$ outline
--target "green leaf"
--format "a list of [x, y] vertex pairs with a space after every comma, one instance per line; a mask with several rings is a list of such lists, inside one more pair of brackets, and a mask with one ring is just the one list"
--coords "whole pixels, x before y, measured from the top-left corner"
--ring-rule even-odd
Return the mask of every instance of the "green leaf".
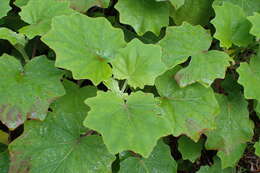
[[185, 1], [186, 0], [156, 0], [157, 2], [170, 1], [171, 4], [177, 9], [183, 5], [184, 5]]
[[161, 28], [164, 27], [168, 26], [169, 22], [169, 6], [167, 2], [157, 2], [154, 0], [142, 0], [138, 1], [128, 0], [122, 0], [124, 1], [119, 1], [115, 6], [115, 8], [119, 11], [120, 15], [120, 22], [122, 23], [131, 25], [139, 35], [143, 35], [145, 32], [150, 31], [154, 32], [155, 34], [159, 35], [160, 33]]
[[113, 28], [107, 20], [103, 18], [91, 18], [81, 14], [76, 14], [69, 16], [60, 16], [53, 19], [51, 31], [42, 38], [43, 41], [55, 51], [57, 56], [55, 66], [66, 69], [72, 71], [74, 79], [90, 79], [93, 83], [97, 85], [102, 81], [108, 79], [112, 74], [112, 70], [108, 63], [112, 59], [113, 59], [118, 49], [124, 47], [126, 43], [125, 44], [123, 33], [120, 29]]
[[0, 143], [0, 172], [3, 173], [8, 173], [10, 161], [9, 158], [8, 149], [7, 151], [7, 146]]
[[139, 39], [134, 39], [124, 48], [120, 50], [116, 57], [112, 62], [113, 70], [113, 74], [115, 78], [120, 79], [126, 79], [129, 85], [135, 88], [139, 87], [140, 88], [144, 88], [145, 85], [154, 85], [155, 78], [164, 72], [166, 68], [164, 64], [161, 60], [162, 51], [161, 53], [161, 47], [157, 45], [145, 44], [138, 40]]
[[214, 164], [211, 166], [205, 166], [201, 167], [199, 171], [196, 173], [236, 173], [236, 169], [234, 168], [230, 168], [222, 169], [221, 167], [221, 163], [219, 158], [215, 157], [214, 160]]
[[180, 26], [176, 26], [168, 27], [166, 31], [166, 36], [158, 43], [162, 48], [162, 60], [169, 68], [177, 65], [184, 62], [188, 59], [189, 56], [192, 56], [208, 50], [210, 46], [212, 40], [210, 34], [200, 26], [192, 26], [192, 25], [185, 22]]
[[8, 11], [11, 10], [11, 7], [9, 6], [10, 0], [1, 0], [0, 5], [0, 18], [4, 17], [5, 16], [6, 16]]
[[215, 0], [214, 3], [214, 5], [222, 5], [224, 1], [225, 2], [229, 2], [232, 3], [241, 7], [248, 16], [251, 15], [253, 15], [254, 12], [260, 12], [260, 1], [258, 0]]
[[246, 47], [252, 40], [253, 36], [249, 34], [249, 29], [250, 31], [251, 26], [250, 22], [247, 20], [246, 15], [241, 7], [238, 6], [228, 2], [224, 2], [222, 6], [216, 5], [213, 6], [214, 10], [215, 10], [216, 16], [211, 22], [215, 27], [216, 28], [216, 32], [214, 35], [215, 38], [219, 40], [222, 47], [229, 48], [234, 44], [238, 46]]
[[219, 149], [218, 155], [222, 161], [222, 167], [225, 168], [229, 166], [233, 167], [236, 162], [241, 156], [244, 150], [245, 143], [251, 141], [254, 133], [253, 132], [254, 127], [253, 123], [249, 117], [249, 113], [247, 109], [248, 104], [247, 102], [240, 93], [230, 95], [227, 97], [223, 95], [216, 95], [219, 104], [221, 109], [220, 113], [216, 119], [217, 128], [214, 130], [207, 133], [207, 137], [206, 148], [209, 149]]
[[254, 35], [259, 39], [260, 37], [260, 28], [259, 30], [260, 26], [260, 13], [254, 13], [254, 14], [253, 16], [249, 16], [248, 19], [252, 24], [252, 27], [250, 31], [251, 34]]
[[129, 157], [121, 162], [120, 164], [120, 168], [119, 173], [130, 173], [128, 172], [135, 173], [156, 173], [154, 172], [163, 173], [177, 173], [177, 165], [175, 161], [171, 156], [171, 153], [169, 147], [160, 140], [156, 146], [153, 151], [147, 159], [143, 158], [135, 157]]
[[260, 91], [258, 86], [260, 85], [260, 68], [259, 70], [260, 62], [260, 47], [258, 50], [257, 56], [251, 58], [250, 62], [249, 64], [245, 62], [240, 64], [240, 66], [237, 70], [238, 74], [239, 72], [239, 77], [238, 81], [244, 88], [244, 95], [246, 99], [258, 99], [256, 100], [260, 101]]
[[177, 9], [183, 5], [184, 5], [185, 1], [186, 0], [170, 0], [171, 4]]
[[226, 70], [232, 60], [229, 56], [229, 55], [224, 52], [223, 52], [215, 50], [204, 52], [203, 52], [193, 56], [190, 63], [189, 62], [189, 66], [181, 70], [176, 74], [175, 78], [180, 86], [183, 87], [196, 82], [199, 82], [209, 88], [216, 78], [224, 78]]
[[4, 39], [9, 41], [12, 45], [16, 45], [19, 44], [23, 46], [25, 46], [27, 42], [24, 35], [22, 34], [21, 34], [14, 32], [11, 30], [7, 28], [3, 27], [1, 27], [0, 30], [0, 39]]
[[53, 62], [49, 60], [44, 56], [36, 57], [23, 67], [17, 59], [8, 55], [4, 54], [0, 59], [0, 111], [0, 120], [10, 128], [13, 129], [19, 126], [25, 121], [27, 117], [34, 119], [38, 119], [43, 120], [45, 117], [50, 103], [56, 98], [61, 96], [65, 94], [62, 84], [60, 83], [60, 79], [63, 73], [59, 70], [55, 68]]
[[259, 156], [260, 158], [260, 142], [259, 141], [255, 143], [254, 146], [255, 150], [255, 154]]
[[9, 142], [8, 137], [9, 139], [9, 134], [8, 134], [5, 132], [1, 130], [0, 131], [0, 143], [4, 144], [8, 144]]
[[[25, 6], [30, 0], [15, 0], [14, 4], [19, 7]], [[34, 0], [32, 0], [32, 1], [33, 1]]]
[[59, 99], [54, 103], [53, 112], [49, 113], [44, 122], [32, 121], [25, 122], [25, 128], [24, 133], [20, 137], [10, 144], [11, 162], [10, 172], [17, 173], [29, 166], [30, 168], [30, 173], [65, 173], [73, 173], [77, 172], [81, 173], [86, 172], [92, 173], [97, 172], [110, 172], [111, 164], [115, 158], [115, 157], [108, 152], [100, 136], [94, 135], [82, 135], [83, 129], [86, 133], [87, 129], [81, 124], [86, 114], [86, 112], [89, 108], [84, 104], [83, 99], [94, 96], [96, 90], [92, 87], [87, 87], [79, 88], [70, 82], [65, 82], [65, 86], [67, 94]]
[[114, 93], [110, 91], [106, 92], [99, 91], [96, 98], [86, 99], [85, 103], [90, 106], [91, 110], [88, 115], [84, 122], [84, 125], [89, 128], [97, 131], [102, 134], [103, 139], [109, 151], [114, 154], [126, 150], [131, 150], [142, 155], [147, 158], [152, 151], [158, 139], [162, 136], [169, 134], [169, 131], [166, 125], [164, 117], [158, 115], [160, 111], [158, 105], [158, 100], [155, 99], [152, 94], [145, 93], [141, 92], [132, 93], [125, 99], [122, 98]]
[[110, 0], [56, 0], [59, 1], [66, 1], [70, 2], [70, 7], [75, 10], [82, 13], [86, 12], [88, 9], [95, 6], [103, 8], [107, 8], [109, 6], [110, 2]]
[[[213, 0], [186, 0], [184, 4], [179, 9], [176, 5], [174, 9], [173, 7], [170, 14], [173, 19], [175, 24], [180, 25], [185, 21], [191, 24], [196, 25], [203, 25], [201, 26], [207, 25], [211, 17], [212, 17], [214, 13], [212, 6], [212, 4]], [[178, 0], [181, 4], [185, 1], [183, 0]], [[177, 1], [175, 0], [170, 0], [173, 1]]]
[[[70, 4], [70, 8], [71, 8], [79, 12], [83, 13], [87, 11], [90, 8], [94, 6], [97, 6], [103, 8], [107, 8], [109, 6], [110, 0], [55, 0], [58, 1], [69, 2]], [[16, 6], [21, 7], [26, 5], [30, 1], [36, 1], [34, 0], [16, 0], [15, 3]]]
[[73, 10], [69, 8], [69, 3], [65, 2], [60, 2], [53, 0], [32, 0], [28, 2], [28, 4], [22, 7], [21, 8], [22, 11], [20, 13], [21, 19], [31, 25], [29, 25], [22, 27], [19, 31], [19, 32], [24, 34], [31, 39], [38, 35], [41, 36], [48, 32], [51, 28], [51, 21], [53, 17], [63, 15], [68, 15], [73, 13], [74, 11]]
[[206, 88], [199, 84], [195, 84], [188, 86], [184, 88], [180, 88], [177, 83], [174, 79], [174, 76], [180, 68], [178, 65], [177, 67], [173, 69], [168, 71], [161, 76], [156, 79], [155, 85], [161, 97], [161, 106], [163, 109], [168, 122], [172, 130], [171, 131], [174, 136], [178, 136], [182, 134], [185, 134], [195, 141], [199, 140], [201, 134], [211, 130], [215, 129], [215, 118], [219, 111], [219, 107], [212, 89], [210, 88]]
[[185, 136], [181, 136], [178, 140], [178, 150], [179, 150], [181, 154], [183, 159], [185, 160], [189, 160], [193, 162], [200, 157], [202, 149], [203, 149], [204, 141], [202, 138], [196, 143], [192, 140], [189, 138]]

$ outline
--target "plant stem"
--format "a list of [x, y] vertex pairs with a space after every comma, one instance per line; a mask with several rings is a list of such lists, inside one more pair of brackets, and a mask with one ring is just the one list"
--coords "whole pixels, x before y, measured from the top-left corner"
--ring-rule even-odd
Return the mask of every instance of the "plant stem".
[[19, 44], [15, 45], [15, 47], [22, 55], [26, 63], [30, 61], [29, 57], [26, 52], [23, 46]]

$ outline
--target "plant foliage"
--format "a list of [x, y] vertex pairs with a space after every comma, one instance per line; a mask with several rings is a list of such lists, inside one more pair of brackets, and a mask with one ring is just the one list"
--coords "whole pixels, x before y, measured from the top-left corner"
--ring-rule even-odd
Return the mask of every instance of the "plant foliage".
[[0, 0], [0, 173], [149, 173], [234, 173], [259, 172], [260, 168], [260, 103], [260, 0], [255, 0]]

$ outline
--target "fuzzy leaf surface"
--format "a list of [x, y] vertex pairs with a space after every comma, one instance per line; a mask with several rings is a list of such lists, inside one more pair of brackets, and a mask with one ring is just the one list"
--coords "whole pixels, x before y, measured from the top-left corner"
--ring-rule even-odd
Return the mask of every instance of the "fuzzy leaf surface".
[[[244, 150], [244, 144], [250, 141], [253, 136], [253, 131], [254, 127], [253, 123], [249, 118], [249, 113], [247, 109], [248, 104], [241, 94], [237, 93], [227, 97], [223, 95], [216, 95], [216, 97], [220, 106], [220, 114], [216, 117], [217, 128], [214, 130], [207, 133], [207, 141], [206, 145], [207, 149], [219, 149], [218, 155], [221, 159], [223, 168], [229, 167], [229, 166], [233, 167], [236, 162], [241, 156], [241, 155]], [[236, 143], [233, 142], [236, 141]]]
[[18, 31], [21, 31], [19, 32], [24, 34], [31, 39], [38, 35], [41, 36], [46, 33], [51, 29], [51, 21], [53, 17], [63, 15], [69, 15], [73, 13], [74, 12], [73, 10], [69, 8], [69, 3], [65, 2], [60, 2], [53, 0], [43, 0], [45, 1], [39, 0], [30, 0], [27, 5], [23, 6], [21, 9], [20, 15], [22, 20], [23, 20], [30, 25], [25, 26]]
[[211, 51], [204, 52], [194, 55], [191, 60], [188, 67], [182, 69], [176, 74], [175, 78], [178, 82], [178, 84], [182, 87], [184, 87], [193, 83], [198, 82], [208, 87], [213, 83], [216, 78], [224, 78], [226, 70], [232, 60], [229, 56], [229, 55], [221, 51], [213, 50]]
[[251, 23], [247, 20], [246, 15], [242, 8], [238, 6], [228, 2], [224, 2], [223, 5], [214, 5], [213, 7], [215, 11], [216, 15], [216, 16], [211, 22], [214, 26], [216, 28], [216, 32], [214, 35], [215, 38], [219, 40], [222, 47], [229, 48], [234, 44], [238, 46], [246, 47], [252, 40], [253, 36], [249, 34], [250, 29], [251, 27]]
[[252, 24], [252, 29], [251, 27], [250, 33], [255, 36], [259, 39], [260, 37], [260, 12], [258, 13], [254, 13], [254, 14], [253, 16], [249, 16], [248, 19]]
[[162, 27], [168, 26], [169, 22], [169, 4], [166, 2], [158, 2], [154, 0], [140, 0], [136, 1], [130, 0], [124, 0], [118, 2], [115, 7], [119, 12], [120, 14], [120, 22], [122, 23], [131, 25], [139, 35], [142, 35], [146, 33], [144, 32], [151, 31], [155, 33], [155, 34], [159, 35]]
[[241, 63], [239, 68], [237, 70], [238, 74], [239, 72], [239, 77], [238, 81], [244, 88], [244, 94], [245, 98], [250, 99], [255, 99], [259, 101], [260, 101], [260, 91], [258, 86], [260, 85], [260, 68], [259, 70], [260, 62], [260, 47], [256, 56], [251, 58], [249, 65], [247, 62]]
[[152, 173], [156, 172], [165, 173], [177, 173], [177, 165], [174, 159], [172, 158], [171, 153], [169, 147], [160, 140], [148, 158], [130, 157], [126, 159], [120, 163], [120, 168], [119, 173], [130, 173], [128, 172], [135, 173]]
[[12, 161], [10, 171], [14, 173], [18, 173], [30, 166], [30, 173], [38, 173], [39, 171], [42, 173], [65, 173], [85, 172], [89, 173], [102, 172], [110, 172], [110, 167], [115, 157], [108, 152], [100, 136], [92, 135], [88, 136], [82, 135], [88, 130], [81, 124], [89, 108], [84, 103], [84, 99], [95, 96], [96, 92], [96, 89], [92, 87], [87, 87], [79, 88], [75, 84], [66, 81], [64, 84], [66, 89], [67, 94], [56, 101], [52, 106], [53, 112], [49, 113], [48, 116], [44, 122], [32, 121], [25, 122], [25, 129], [23, 135], [13, 142], [10, 146], [11, 159]]
[[0, 57], [0, 120], [6, 125], [10, 128], [13, 129], [24, 123], [27, 117], [34, 119], [38, 119], [43, 120], [45, 117], [49, 106], [52, 101], [56, 98], [61, 96], [65, 94], [64, 89], [60, 81], [60, 79], [63, 74], [60, 70], [54, 67], [54, 63], [46, 58], [45, 56], [36, 57], [33, 59], [23, 67], [18, 60], [11, 56], [5, 54]]
[[135, 93], [132, 93], [125, 99], [119, 96], [115, 93], [110, 91], [106, 92], [99, 91], [96, 97], [88, 99], [84, 102], [92, 108], [84, 122], [84, 125], [89, 128], [98, 131], [102, 135], [104, 142], [111, 153], [115, 154], [122, 151], [127, 150], [131, 150], [142, 155], [147, 158], [152, 151], [156, 144], [158, 139], [163, 136], [169, 134], [169, 130], [166, 124], [164, 117], [160, 115], [157, 115], [161, 112], [158, 106], [158, 100], [155, 99], [152, 94], [144, 93], [140, 91]]
[[162, 51], [161, 53], [161, 47], [157, 45], [145, 44], [138, 40], [134, 39], [124, 48], [120, 50], [116, 57], [112, 62], [114, 76], [118, 79], [126, 79], [129, 85], [135, 88], [137, 87], [142, 88], [146, 85], [154, 85], [155, 78], [160, 75], [164, 72], [166, 68], [164, 64], [161, 60]]
[[195, 84], [188, 86], [184, 88], [180, 88], [174, 78], [174, 76], [178, 70], [180, 70], [179, 65], [177, 67], [166, 72], [160, 76], [156, 80], [155, 85], [161, 97], [161, 106], [164, 111], [167, 120], [172, 130], [171, 131], [174, 136], [178, 136], [182, 134], [185, 134], [195, 141], [199, 140], [201, 134], [211, 130], [215, 129], [215, 118], [219, 111], [219, 107], [217, 101], [211, 88], [206, 88], [199, 84]]
[[192, 25], [185, 22], [180, 26], [172, 26], [167, 28], [166, 31], [166, 36], [158, 43], [162, 48], [162, 60], [165, 64], [166, 66], [170, 68], [175, 66], [186, 61], [190, 55], [191, 56], [192, 56], [208, 50], [210, 46], [212, 39], [210, 35], [200, 26], [192, 26]]
[[58, 67], [66, 69], [72, 71], [74, 79], [89, 79], [96, 85], [102, 81], [108, 79], [112, 74], [112, 70], [108, 63], [112, 59], [113, 59], [118, 49], [124, 47], [126, 43], [125, 44], [123, 33], [120, 29], [113, 28], [109, 22], [104, 18], [91, 18], [81, 14], [76, 14], [69, 16], [60, 16], [53, 19], [51, 31], [46, 34], [42, 39], [43, 41], [55, 51], [57, 55], [55, 65]]

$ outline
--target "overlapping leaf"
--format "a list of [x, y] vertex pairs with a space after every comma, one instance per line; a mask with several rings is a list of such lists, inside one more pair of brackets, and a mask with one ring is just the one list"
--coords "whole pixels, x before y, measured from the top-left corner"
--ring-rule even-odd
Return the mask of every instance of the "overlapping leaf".
[[260, 68], [259, 70], [260, 62], [260, 48], [259, 48], [257, 56], [251, 58], [251, 59], [249, 64], [245, 62], [240, 64], [240, 66], [237, 71], [239, 73], [239, 77], [238, 81], [244, 88], [244, 94], [245, 98], [250, 99], [258, 99], [256, 100], [260, 101], [260, 92], [259, 88], [260, 84]]
[[135, 173], [152, 173], [156, 172], [161, 173], [177, 173], [177, 165], [175, 161], [171, 156], [171, 153], [168, 146], [164, 144], [162, 140], [160, 140], [157, 145], [154, 149], [153, 151], [147, 159], [143, 158], [135, 157], [130, 157], [120, 163], [120, 168], [119, 173], [130, 173], [128, 172]]
[[55, 65], [58, 67], [67, 69], [72, 71], [74, 79], [90, 79], [94, 84], [98, 84], [102, 81], [108, 79], [112, 74], [112, 70], [108, 63], [112, 59], [113, 59], [118, 49], [124, 47], [125, 44], [123, 36], [123, 32], [118, 29], [113, 28], [107, 20], [103, 18], [90, 18], [86, 16], [79, 14], [75, 14], [70, 16], [60, 16], [53, 19], [52, 27], [51, 31], [41, 39], [54, 50], [57, 56]]
[[224, 78], [225, 76], [225, 72], [227, 67], [230, 66], [230, 62], [232, 62], [232, 59], [225, 53], [220, 51], [214, 50], [206, 52], [204, 52], [193, 56], [190, 63], [188, 67], [181, 70], [176, 74], [175, 78], [178, 82], [181, 87], [184, 87], [190, 84], [197, 82], [199, 82], [204, 85], [208, 87], [211, 85], [216, 78]]
[[9, 41], [12, 45], [15, 45], [20, 44], [21, 46], [25, 46], [26, 42], [27, 42], [24, 35], [22, 34], [17, 33], [7, 28], [3, 27], [1, 28], [0, 29], [0, 39], [4, 39]]
[[73, 10], [69, 8], [69, 3], [67, 2], [61, 2], [53, 0], [43, 0], [45, 1], [39, 0], [30, 0], [27, 5], [24, 6], [20, 9], [22, 10], [20, 13], [21, 19], [28, 23], [30, 25], [25, 26], [19, 30], [20, 32], [24, 34], [31, 39], [36, 36], [39, 35], [41, 36], [50, 30], [51, 26], [51, 21], [53, 17], [63, 15], [68, 15], [73, 13], [74, 11]]
[[249, 117], [249, 113], [247, 109], [247, 102], [240, 93], [236, 93], [231, 95], [227, 97], [223, 95], [217, 95], [216, 97], [219, 103], [221, 110], [220, 114], [216, 117], [217, 128], [212, 131], [207, 133], [207, 140], [206, 147], [209, 149], [219, 149], [218, 155], [221, 159], [223, 168], [230, 166], [233, 167], [238, 160], [242, 154], [245, 148], [245, 143], [250, 141], [253, 136], [253, 130], [254, 126]]
[[219, 158], [215, 157], [214, 160], [214, 164], [211, 166], [205, 166], [201, 167], [199, 171], [197, 172], [200, 173], [236, 173], [236, 172], [235, 168], [230, 168], [222, 169], [221, 167], [221, 163]]
[[88, 115], [84, 122], [84, 125], [89, 128], [97, 131], [102, 134], [104, 142], [111, 153], [116, 153], [121, 152], [125, 150], [131, 150], [142, 155], [147, 158], [152, 151], [157, 141], [160, 137], [168, 134], [169, 130], [166, 125], [165, 120], [163, 116], [159, 116], [160, 110], [157, 104], [158, 100], [155, 99], [152, 94], [149, 94], [141, 92], [132, 93], [125, 99], [119, 96], [115, 93], [110, 91], [108, 92], [103, 92], [99, 91], [96, 98], [87, 99], [85, 103], [90, 106], [91, 110]]
[[225, 2], [229, 2], [232, 3], [241, 7], [248, 16], [253, 15], [254, 12], [260, 12], [260, 1], [258, 0], [215, 0], [214, 3], [216, 5], [222, 5], [224, 1]]
[[215, 5], [213, 6], [216, 14], [215, 18], [210, 22], [215, 26], [216, 30], [214, 37], [219, 40], [222, 47], [229, 48], [234, 44], [238, 46], [242, 46], [244, 47], [248, 45], [252, 40], [253, 36], [249, 34], [249, 29], [250, 31], [251, 26], [250, 22], [247, 20], [246, 15], [242, 8], [237, 5], [228, 2], [224, 2], [223, 5]]
[[118, 2], [115, 7], [118, 10], [120, 14], [120, 22], [122, 23], [131, 25], [139, 35], [143, 35], [145, 32], [150, 31], [154, 32], [155, 34], [159, 35], [161, 28], [164, 27], [168, 26], [169, 22], [169, 6], [167, 2], [157, 2], [154, 0], [142, 0], [138, 1], [128, 0], [124, 0], [122, 1], [118, 1]]
[[180, 26], [176, 26], [168, 27], [166, 31], [166, 35], [159, 43], [159, 44], [162, 48], [163, 52], [162, 59], [165, 64], [169, 67], [173, 67], [177, 65], [186, 61], [189, 56], [192, 56], [208, 50], [210, 46], [212, 40], [209, 34], [200, 26], [193, 26], [185, 22]]
[[126, 48], [121, 49], [114, 60], [112, 61], [113, 71], [115, 78], [120, 79], [126, 79], [129, 85], [135, 88], [138, 87], [142, 88], [146, 85], [154, 85], [155, 78], [164, 72], [166, 68], [164, 64], [161, 60], [161, 56], [162, 54], [160, 46], [143, 44], [140, 40], [135, 39], [128, 43]]
[[83, 127], [82, 122], [89, 108], [84, 104], [83, 100], [88, 97], [93, 97], [96, 92], [95, 88], [89, 87], [79, 88], [70, 82], [65, 82], [65, 86], [67, 94], [59, 99], [52, 107], [54, 112], [48, 114], [48, 116], [44, 122], [30, 121], [25, 123], [25, 129], [24, 134], [10, 145], [11, 158], [12, 162], [10, 168], [10, 172], [14, 173], [18, 173], [30, 166], [30, 173], [39, 173], [37, 172], [46, 173], [64, 173], [87, 172], [91, 173], [98, 172], [110, 172], [112, 162], [115, 158], [107, 150], [100, 137], [95, 135], [87, 136], [89, 135], [83, 135], [83, 132], [87, 132], [87, 129]]
[[164, 111], [169, 124], [170, 124], [172, 133], [174, 136], [178, 136], [182, 134], [185, 134], [195, 141], [199, 140], [201, 134], [211, 130], [215, 129], [215, 118], [219, 111], [219, 107], [213, 92], [211, 88], [206, 88], [199, 84], [195, 84], [188, 86], [184, 88], [180, 88], [177, 83], [174, 79], [174, 76], [180, 68], [178, 65], [177, 67], [173, 69], [168, 71], [161, 76], [156, 79], [155, 85], [161, 97], [161, 106]]
[[203, 26], [207, 24], [214, 13], [212, 6], [212, 4], [213, 0], [170, 0], [173, 1], [175, 5], [176, 3], [177, 5], [182, 4], [184, 4], [178, 8], [178, 6], [174, 6], [177, 8], [171, 10], [171, 16], [176, 24], [179, 25], [180, 25], [185, 21], [191, 24], [196, 25], [201, 25]]
[[[252, 24], [252, 27], [250, 31], [251, 34], [254, 35], [259, 39], [260, 37], [260, 28], [259, 30], [260, 26], [260, 12], [258, 13], [254, 13], [254, 14], [253, 16], [249, 16], [248, 19]], [[259, 2], [259, 7], [260, 5], [260, 0]]]
[[9, 0], [1, 0], [0, 3], [0, 18], [4, 17], [5, 16], [6, 16], [8, 11], [12, 9], [11, 8], [9, 5], [10, 1], [9, 3]]
[[203, 149], [204, 141], [205, 140], [201, 139], [196, 143], [189, 138], [185, 136], [181, 136], [178, 140], [178, 150], [179, 150], [181, 154], [183, 159], [185, 160], [189, 160], [193, 162], [200, 157], [202, 149]]
[[4, 123], [10, 128], [13, 129], [17, 127], [23, 123], [26, 119], [28, 117], [35, 119], [39, 119], [43, 120], [45, 118], [50, 102], [56, 98], [65, 94], [62, 84], [60, 83], [60, 79], [63, 73], [59, 70], [55, 68], [53, 62], [49, 60], [44, 56], [36, 57], [23, 67], [18, 60], [11, 56], [4, 54], [0, 59], [0, 120]]
[[[215, 50], [208, 51], [212, 40], [209, 34], [200, 26], [193, 26], [185, 22], [180, 26], [176, 26], [167, 28], [166, 35], [158, 44], [162, 46], [163, 52], [162, 59], [165, 64], [169, 67], [173, 67], [177, 65], [186, 61], [190, 55], [192, 59], [188, 67], [183, 69], [177, 73], [176, 79], [181, 87], [184, 87], [195, 82], [199, 82], [208, 87], [210, 86], [213, 81], [217, 78], [224, 78], [226, 69], [230, 65], [229, 61], [232, 61], [227, 54], [223, 52]], [[200, 68], [197, 68], [199, 64]]]
[[[107, 8], [109, 6], [110, 0], [52, 0], [55, 1], [61, 1], [66, 2], [66, 1], [70, 3], [70, 7], [75, 10], [81, 12], [85, 12], [90, 8], [94, 6], [102, 7], [103, 8]], [[15, 5], [17, 5], [19, 7], [25, 6], [29, 1], [36, 1], [34, 0], [17, 0], [15, 1]]]

